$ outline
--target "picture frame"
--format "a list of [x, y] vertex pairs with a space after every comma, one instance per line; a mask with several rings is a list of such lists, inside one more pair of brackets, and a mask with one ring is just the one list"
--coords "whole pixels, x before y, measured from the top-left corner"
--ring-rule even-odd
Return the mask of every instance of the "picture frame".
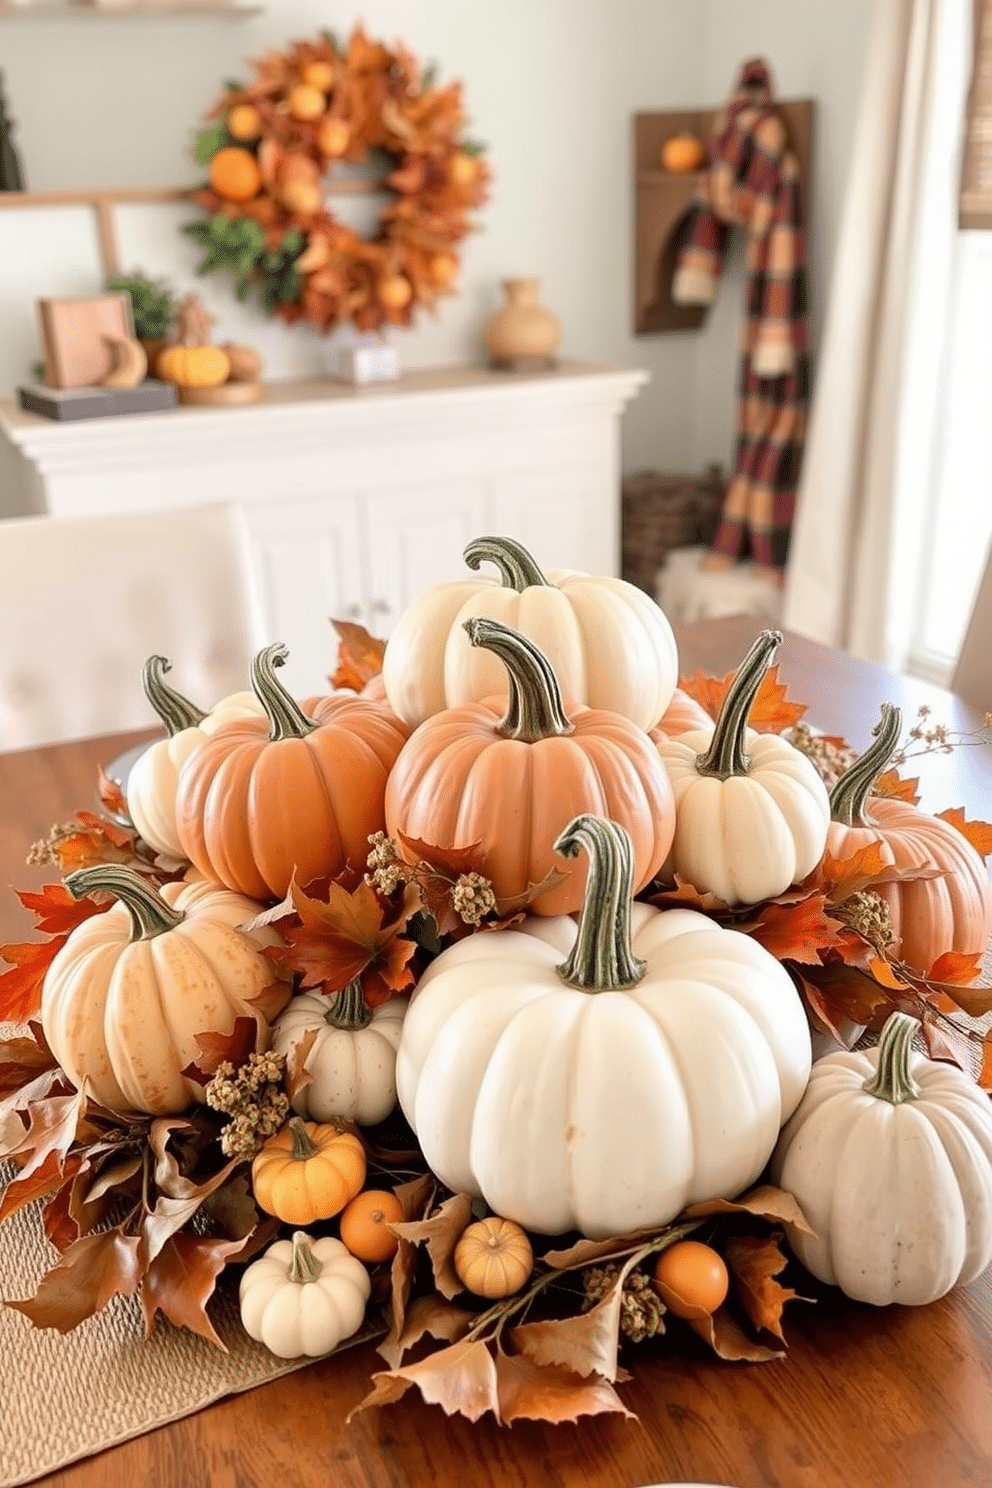
[[113, 343], [135, 337], [130, 300], [124, 292], [97, 296], [54, 298], [40, 298], [37, 302], [47, 386], [57, 388], [87, 387], [99, 384], [113, 369], [115, 362]]

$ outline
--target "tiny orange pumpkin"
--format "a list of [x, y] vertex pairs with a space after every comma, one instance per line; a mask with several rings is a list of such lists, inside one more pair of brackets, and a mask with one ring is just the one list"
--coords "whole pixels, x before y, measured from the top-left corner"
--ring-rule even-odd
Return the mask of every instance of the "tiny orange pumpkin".
[[390, 1224], [403, 1221], [403, 1208], [395, 1193], [389, 1191], [368, 1189], [363, 1190], [352, 1198], [341, 1213], [339, 1224], [340, 1238], [352, 1255], [367, 1264], [390, 1260], [398, 1248], [399, 1238], [389, 1229]]
[[533, 1269], [533, 1251], [526, 1231], [514, 1221], [491, 1215], [467, 1227], [457, 1242], [453, 1258], [455, 1272], [466, 1288], [474, 1294], [489, 1299], [498, 1299], [512, 1295], [526, 1283]]
[[262, 1209], [289, 1224], [305, 1225], [337, 1215], [361, 1189], [366, 1177], [367, 1164], [363, 1144], [353, 1133], [331, 1124], [307, 1123], [295, 1115], [282, 1129], [264, 1143], [252, 1163], [252, 1185], [255, 1198]]

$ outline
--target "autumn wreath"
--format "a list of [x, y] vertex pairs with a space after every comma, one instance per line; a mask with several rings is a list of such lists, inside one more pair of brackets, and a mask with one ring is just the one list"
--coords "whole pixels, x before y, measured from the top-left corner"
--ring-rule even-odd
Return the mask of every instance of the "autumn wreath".
[[[196, 158], [209, 169], [209, 183], [190, 196], [211, 215], [183, 227], [206, 249], [197, 271], [225, 270], [234, 274], [237, 297], [244, 299], [257, 289], [264, 309], [291, 323], [305, 318], [325, 332], [350, 320], [362, 331], [377, 331], [388, 323], [409, 325], [416, 310], [451, 292], [458, 269], [458, 244], [471, 229], [470, 212], [485, 202], [490, 174], [477, 144], [465, 138], [461, 83], [435, 86], [433, 68], [423, 69], [407, 49], [370, 40], [359, 25], [344, 47], [328, 32], [252, 61], [253, 82], [231, 82], [206, 116], [211, 122], [197, 135]], [[381, 189], [390, 196], [369, 239], [334, 217], [325, 204], [326, 178], [343, 164], [366, 168], [373, 179], [351, 180], [352, 190]]]

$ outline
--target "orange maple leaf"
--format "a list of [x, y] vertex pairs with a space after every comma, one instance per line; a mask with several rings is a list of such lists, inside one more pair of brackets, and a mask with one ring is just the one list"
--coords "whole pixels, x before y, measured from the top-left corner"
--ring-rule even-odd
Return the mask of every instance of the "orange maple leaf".
[[962, 808], [952, 808], [936, 814], [939, 818], [947, 822], [961, 832], [983, 859], [992, 853], [992, 824], [980, 820], [968, 821]]
[[982, 953], [978, 952], [971, 954], [946, 952], [935, 961], [927, 975], [927, 981], [958, 986], [967, 986], [974, 982], [981, 972]]
[[48, 884], [40, 892], [24, 891], [15, 891], [23, 906], [36, 914], [36, 928], [46, 934], [67, 934], [93, 915], [104, 912], [110, 906], [110, 902], [100, 904], [90, 897], [74, 898], [63, 884]]
[[0, 1021], [23, 1023], [40, 1013], [44, 980], [52, 960], [68, 939], [67, 933], [47, 941], [0, 946], [0, 956], [11, 964], [11, 969], [0, 975]]
[[902, 800], [914, 805], [918, 804], [920, 797], [917, 789], [919, 782], [918, 777], [907, 779], [902, 778], [895, 769], [890, 769], [879, 775], [875, 780], [872, 787], [873, 793], [879, 796]]
[[329, 680], [334, 688], [347, 688], [360, 693], [370, 680], [381, 672], [386, 641], [375, 638], [361, 625], [346, 620], [332, 619], [332, 623], [340, 637], [336, 669]]
[[845, 927], [826, 912], [826, 894], [818, 893], [796, 903], [782, 905], [771, 902], [763, 908], [755, 921], [743, 928], [778, 960], [790, 960], [803, 964], [820, 965], [819, 951], [843, 944]]
[[408, 964], [417, 946], [400, 933], [422, 904], [417, 886], [408, 883], [397, 903], [383, 902], [371, 885], [362, 879], [352, 893], [336, 883], [329, 883], [327, 902], [308, 896], [294, 884], [290, 890], [301, 926], [280, 927], [286, 946], [267, 948], [263, 954], [301, 976], [303, 988], [318, 988], [327, 993], [340, 992], [359, 976], [369, 1005], [374, 1007], [412, 984], [414, 978]]
[[[788, 700], [787, 689], [778, 679], [779, 668], [776, 662], [768, 670], [763, 679], [748, 717], [748, 726], [762, 733], [780, 733], [802, 719], [808, 710], [806, 705]], [[715, 721], [727, 691], [736, 674], [731, 670], [721, 680], [699, 671], [689, 678], [680, 677], [678, 685], [704, 708]]]
[[992, 1031], [986, 1034], [983, 1042], [982, 1063], [977, 1082], [981, 1088], [992, 1091]]

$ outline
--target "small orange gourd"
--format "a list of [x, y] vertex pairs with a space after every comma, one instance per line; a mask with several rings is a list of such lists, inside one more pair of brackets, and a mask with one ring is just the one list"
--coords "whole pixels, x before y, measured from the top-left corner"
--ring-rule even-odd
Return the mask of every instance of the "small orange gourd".
[[526, 1283], [533, 1270], [533, 1251], [525, 1230], [516, 1222], [492, 1215], [468, 1226], [457, 1243], [453, 1258], [455, 1271], [465, 1287], [475, 1295], [489, 1299], [498, 1299], [512, 1295]]
[[217, 151], [210, 160], [209, 173], [210, 182], [216, 192], [227, 200], [240, 202], [250, 200], [259, 193], [262, 183], [261, 171], [255, 156], [251, 151], [239, 145], [225, 147]]
[[156, 368], [158, 377], [179, 387], [211, 387], [220, 385], [228, 379], [230, 372], [230, 362], [225, 352], [219, 347], [203, 345], [199, 346], [167, 346], [159, 355]]
[[729, 1277], [726, 1265], [721, 1256], [710, 1246], [696, 1240], [683, 1240], [675, 1243], [661, 1252], [654, 1269], [655, 1285], [668, 1310], [678, 1317], [690, 1319], [711, 1315], [725, 1301], [729, 1288]]
[[280, 1131], [266, 1141], [254, 1159], [252, 1166], [252, 1183], [255, 1199], [262, 1209], [289, 1224], [305, 1225], [337, 1215], [361, 1189], [366, 1177], [367, 1164], [363, 1145], [354, 1134], [330, 1124], [307, 1123], [295, 1115]]
[[402, 1205], [394, 1192], [369, 1189], [363, 1190], [348, 1202], [341, 1214], [339, 1224], [340, 1238], [352, 1255], [363, 1262], [376, 1263], [391, 1259], [398, 1248], [399, 1238], [387, 1227], [392, 1223], [400, 1222], [404, 1218]]

